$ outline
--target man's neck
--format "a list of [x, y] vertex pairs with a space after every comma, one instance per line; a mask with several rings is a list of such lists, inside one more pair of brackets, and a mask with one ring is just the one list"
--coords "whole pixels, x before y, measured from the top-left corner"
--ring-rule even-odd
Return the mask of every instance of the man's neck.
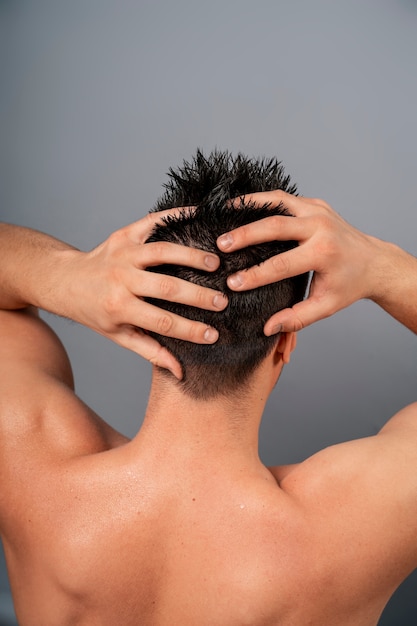
[[156, 370], [153, 377], [149, 401], [143, 425], [135, 441], [144, 449], [150, 450], [166, 459], [172, 456], [172, 462], [182, 465], [198, 461], [247, 468], [261, 465], [258, 454], [258, 435], [260, 422], [268, 394], [263, 385], [244, 389], [242, 396], [218, 397], [208, 400], [196, 400], [182, 392], [178, 385], [162, 376]]

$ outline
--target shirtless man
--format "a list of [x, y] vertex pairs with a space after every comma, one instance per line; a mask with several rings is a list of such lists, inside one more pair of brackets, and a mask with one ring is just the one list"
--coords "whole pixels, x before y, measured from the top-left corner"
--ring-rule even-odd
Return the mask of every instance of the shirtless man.
[[[295, 217], [271, 215], [238, 228], [216, 240], [227, 255], [245, 246], [273, 240], [296, 240], [301, 243], [251, 269], [228, 277], [229, 286], [238, 292], [315, 270], [309, 298], [273, 315], [265, 326], [266, 336], [281, 331], [267, 355], [249, 375], [244, 387], [225, 395], [211, 385], [208, 397], [198, 397], [198, 387], [187, 387], [192, 373], [150, 335], [156, 333], [178, 339], [213, 345], [219, 334], [206, 322], [190, 321], [138, 298], [164, 300], [215, 311], [226, 310], [227, 301], [220, 292], [145, 269], [151, 266], [176, 263], [216, 274], [219, 262], [216, 254], [171, 243], [145, 243], [154, 226], [165, 213], [154, 214], [116, 233], [90, 253], [83, 253], [40, 233], [4, 224], [0, 230], [0, 442], [0, 524], [17, 616], [21, 626], [306, 626], [374, 626], [391, 594], [417, 564], [417, 404], [410, 405], [393, 417], [376, 436], [327, 448], [298, 465], [265, 469], [257, 454], [257, 434], [264, 404], [295, 344], [295, 331], [362, 298], [370, 298], [413, 331], [417, 333], [417, 260], [393, 245], [362, 234], [346, 223], [325, 202], [300, 198], [278, 191], [246, 196], [243, 203], [278, 206], [282, 201]], [[144, 356], [155, 364], [150, 399], [142, 428], [132, 442], [116, 432], [75, 396], [68, 357], [56, 336], [37, 315], [35, 306], [78, 321]]]

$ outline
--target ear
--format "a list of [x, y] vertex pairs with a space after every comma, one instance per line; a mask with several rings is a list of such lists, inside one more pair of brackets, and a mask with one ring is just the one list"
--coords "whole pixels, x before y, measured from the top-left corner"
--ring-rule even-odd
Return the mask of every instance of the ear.
[[285, 333], [281, 333], [277, 346], [277, 350], [281, 355], [282, 360], [284, 364], [288, 364], [290, 362], [291, 352], [295, 349], [297, 342], [297, 334], [294, 332], [289, 332]]

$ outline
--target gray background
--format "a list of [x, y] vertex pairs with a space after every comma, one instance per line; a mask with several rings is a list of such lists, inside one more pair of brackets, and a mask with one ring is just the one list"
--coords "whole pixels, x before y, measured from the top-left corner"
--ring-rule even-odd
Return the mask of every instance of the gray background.
[[[417, 126], [417, 2], [410, 0], [300, 0], [120, 1], [0, 1], [0, 218], [41, 229], [84, 249], [93, 248], [113, 230], [143, 216], [161, 193], [167, 167], [190, 157], [198, 146], [207, 151], [215, 147], [281, 158], [303, 194], [323, 197], [357, 227], [417, 253], [415, 201]], [[369, 302], [362, 302], [300, 333], [298, 349], [268, 404], [261, 433], [261, 456], [266, 463], [296, 462], [329, 444], [374, 433], [396, 410], [416, 399], [416, 345], [414, 336]], [[49, 319], [65, 342], [73, 363], [78, 394], [108, 421], [130, 436], [136, 432], [145, 409], [150, 375], [149, 364], [89, 331], [63, 320]], [[416, 577], [410, 577], [387, 607], [381, 625], [405, 626], [417, 623]], [[0, 574], [0, 624], [9, 624], [6, 576], [3, 565]]]

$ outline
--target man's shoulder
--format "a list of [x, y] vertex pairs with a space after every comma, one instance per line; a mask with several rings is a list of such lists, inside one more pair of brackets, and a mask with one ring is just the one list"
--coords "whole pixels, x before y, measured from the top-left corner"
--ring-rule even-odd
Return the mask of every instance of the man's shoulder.
[[[72, 388], [73, 380], [71, 366], [64, 347], [55, 333], [40, 317], [35, 308], [31, 307], [25, 309], [9, 311], [0, 309], [0, 339], [1, 343], [0, 360], [0, 391], [4, 394], [9, 390], [14, 394], [24, 395], [19, 389], [20, 381], [30, 373], [33, 378], [38, 374], [43, 374], [60, 381]], [[36, 391], [35, 386], [31, 391]]]
[[66, 385], [54, 379], [36, 377], [36, 389], [30, 374], [23, 372], [19, 384], [20, 392], [10, 397], [8, 404], [3, 399], [0, 403], [0, 462], [3, 478], [13, 469], [15, 475], [24, 471], [25, 466], [32, 467], [33, 471], [40, 472], [47, 467], [53, 468], [54, 464], [69, 461], [78, 457], [96, 454], [125, 443], [127, 439], [101, 418], [88, 406]]
[[379, 489], [385, 493], [401, 489], [401, 484], [407, 483], [409, 489], [413, 489], [417, 492], [417, 401], [398, 411], [379, 432], [374, 435], [331, 445], [318, 451], [300, 463], [268, 468], [283, 489], [312, 491], [319, 489], [330, 493], [348, 485], [353, 494], [370, 489], [377, 494]]
[[398, 583], [417, 566], [417, 403], [401, 411], [376, 435], [331, 446], [318, 452], [299, 464], [273, 470], [273, 475], [281, 479], [278, 486], [297, 504], [298, 509], [308, 522], [313, 536], [317, 538], [317, 546], [328, 546], [330, 559], [338, 551], [346, 556], [346, 563], [353, 567], [348, 558], [349, 553], [355, 558], [368, 559], [369, 569], [373, 567], [372, 563], [383, 563], [393, 571], [393, 584]]
[[100, 441], [105, 442], [116, 437], [117, 433], [80, 400], [75, 394], [71, 366], [64, 347], [55, 333], [38, 315], [35, 309], [28, 309], [17, 311], [0, 311], [0, 448], [2, 452], [0, 463], [6, 448], [12, 448], [15, 457], [21, 452], [28, 456], [35, 453], [38, 444], [49, 452], [53, 451], [56, 445], [66, 447], [75, 454], [88, 446], [97, 447]]
[[121, 443], [126, 440], [77, 397], [73, 389], [71, 368], [64, 349], [55, 334], [33, 311], [17, 311], [0, 311], [0, 496], [0, 518], [11, 509], [11, 503], [19, 511], [27, 505], [33, 505], [37, 485], [58, 480], [56, 468], [75, 458], [104, 451]]

